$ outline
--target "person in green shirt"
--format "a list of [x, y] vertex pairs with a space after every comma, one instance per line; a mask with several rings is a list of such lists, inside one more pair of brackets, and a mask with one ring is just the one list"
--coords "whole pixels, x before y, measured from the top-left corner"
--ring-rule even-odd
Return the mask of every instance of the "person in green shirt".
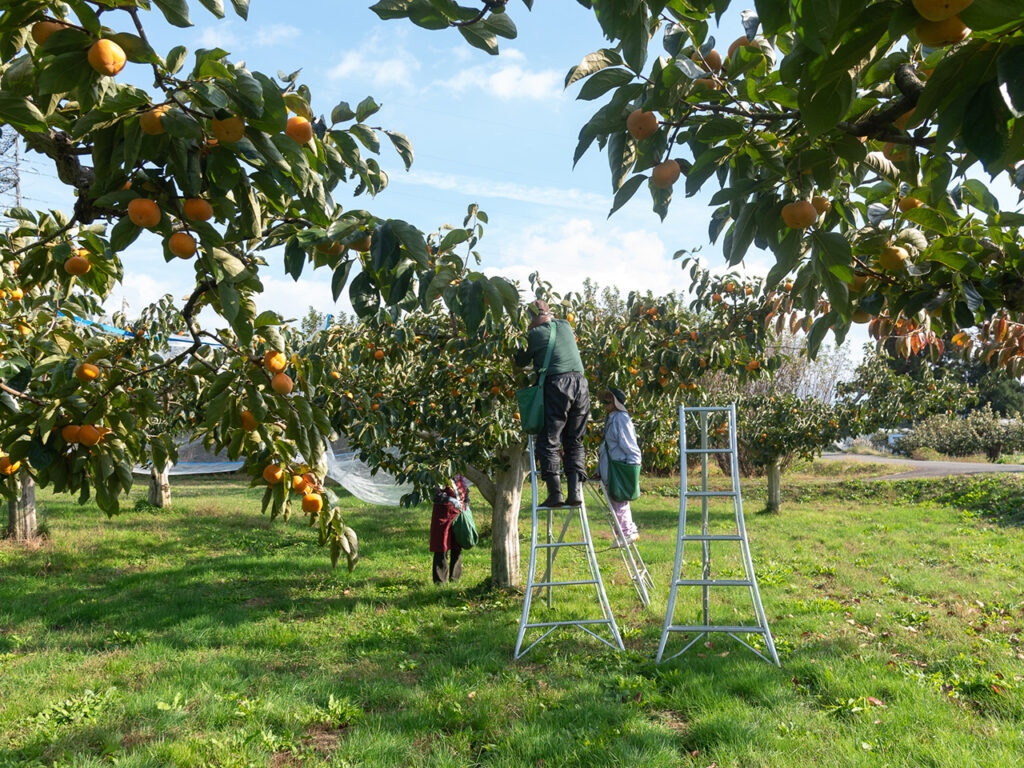
[[[527, 306], [530, 321], [526, 348], [514, 352], [514, 363], [520, 367], [532, 365], [537, 372], [543, 367], [553, 323], [558, 325], [544, 386], [544, 425], [537, 438], [536, 455], [541, 475], [547, 487], [548, 497], [538, 506], [545, 507], [576, 506], [582, 505], [582, 483], [586, 474], [583, 441], [590, 413], [590, 396], [582, 362], [572, 327], [566, 320], [554, 318], [548, 304], [540, 299]], [[563, 501], [560, 479], [559, 447], [562, 451], [568, 487], [568, 497]]]

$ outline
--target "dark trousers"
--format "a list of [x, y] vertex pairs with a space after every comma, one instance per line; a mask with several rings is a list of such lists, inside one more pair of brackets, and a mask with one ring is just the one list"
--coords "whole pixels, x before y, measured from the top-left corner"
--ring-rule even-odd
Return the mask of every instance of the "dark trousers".
[[546, 378], [544, 386], [544, 403], [545, 419], [543, 428], [538, 436], [536, 451], [541, 476], [546, 479], [559, 476], [559, 449], [560, 445], [564, 455], [564, 466], [567, 476], [574, 474], [585, 477], [585, 465], [583, 441], [590, 412], [590, 398], [586, 377], [581, 373], [573, 372]]
[[449, 581], [456, 582], [461, 578], [462, 568], [462, 549], [454, 545], [448, 552], [433, 552], [433, 583], [442, 584]]

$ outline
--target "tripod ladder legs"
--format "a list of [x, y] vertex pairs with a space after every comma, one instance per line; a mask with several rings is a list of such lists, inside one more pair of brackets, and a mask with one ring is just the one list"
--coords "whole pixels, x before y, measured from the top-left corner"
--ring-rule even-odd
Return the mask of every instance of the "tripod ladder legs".
[[[702, 639], [714, 633], [725, 633], [765, 660], [779, 666], [779, 660], [760, 596], [749, 547], [742, 507], [738, 471], [735, 403], [727, 407], [679, 407], [680, 438], [680, 473], [681, 479], [679, 523], [676, 552], [664, 623], [656, 658], [657, 664], [680, 656]], [[711, 587], [747, 587], [757, 624], [715, 624], [711, 617]], [[739, 544], [744, 579], [712, 578], [711, 559], [711, 545], [715, 542], [734, 542]], [[679, 587], [701, 587], [702, 622], [698, 624], [674, 624]], [[709, 501], [715, 497], [732, 499], [736, 533], [710, 534]], [[729, 455], [731, 489], [727, 491], [709, 491], [709, 457], [716, 453]], [[701, 579], [680, 578], [687, 541], [701, 544]], [[727, 449], [711, 448], [709, 444], [709, 417], [712, 413], [726, 416], [729, 445]], [[688, 490], [687, 456], [698, 453], [701, 462], [700, 491]], [[687, 511], [690, 500], [699, 500], [701, 512], [701, 534], [687, 534]], [[699, 430], [700, 449], [687, 449], [687, 416], [696, 416]], [[668, 639], [673, 632], [691, 636], [683, 648], [670, 656], [665, 656]], [[739, 636], [760, 635], [764, 642], [766, 655]]]
[[[531, 545], [527, 582], [521, 619], [514, 654], [516, 660], [520, 659], [558, 627], [578, 627], [613, 649], [624, 650], [624, 646], [608, 601], [596, 557], [584, 503], [576, 507], [559, 507], [567, 513], [561, 533], [557, 540], [552, 540], [553, 509], [538, 506], [538, 489], [533, 436], [529, 440], [529, 453], [531, 472], [532, 510]], [[593, 585], [601, 610], [601, 619], [578, 619], [551, 621], [530, 621], [532, 603], [535, 596], [546, 590], [548, 608], [552, 606], [552, 588], [559, 586], [576, 586]], [[582, 548], [586, 559], [589, 579], [555, 581], [553, 573], [555, 556], [558, 550], [565, 547]], [[579, 522], [582, 540], [565, 542], [565, 535], [574, 517]], [[536, 579], [538, 549], [544, 549], [548, 568], [541, 580]], [[547, 533], [545, 543], [538, 543], [539, 510], [546, 510]], [[529, 629], [539, 629], [543, 633], [524, 648], [525, 635]], [[611, 636], [610, 640], [593, 631], [606, 625]]]

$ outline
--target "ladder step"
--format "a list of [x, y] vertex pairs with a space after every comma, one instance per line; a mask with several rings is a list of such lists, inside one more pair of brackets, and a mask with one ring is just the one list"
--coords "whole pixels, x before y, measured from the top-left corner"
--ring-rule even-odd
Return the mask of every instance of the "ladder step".
[[706, 406], [702, 407], [687, 407], [683, 406], [682, 409], [685, 413], [708, 412], [726, 412], [731, 410], [731, 406], [715, 407]]
[[575, 509], [577, 509], [583, 506], [583, 504], [573, 505], [563, 505], [565, 504], [557, 506], [548, 506], [538, 505], [536, 508], [539, 510], [543, 509], [548, 510]]
[[549, 622], [527, 623], [524, 628], [534, 628], [544, 627], [567, 626], [591, 625], [600, 624], [611, 624], [610, 620], [604, 619], [600, 620], [573, 620]]
[[586, 546], [587, 542], [583, 541], [578, 542], [565, 542], [545, 544], [538, 543], [536, 546], [537, 549], [558, 548], [563, 547]]
[[687, 449], [683, 452], [687, 454], [705, 454], [728, 453], [732, 452], [731, 448], [718, 448], [714, 449]]
[[680, 579], [674, 583], [678, 586], [753, 586], [753, 582], [749, 580], [729, 579]]
[[726, 535], [709, 535], [701, 534], [699, 535], [684, 535], [679, 538], [684, 541], [743, 541], [744, 537], [738, 534]]
[[731, 491], [728, 492], [724, 491], [687, 491], [684, 496], [697, 498], [708, 497], [735, 497], [739, 495], [737, 492]]
[[761, 627], [743, 626], [711, 625], [671, 625], [667, 630], [677, 632], [721, 632], [744, 633], [753, 633], [764, 634], [765, 630]]
[[598, 580], [577, 580], [575, 581], [543, 582], [535, 582], [529, 586], [530, 589], [542, 587], [559, 586], [599, 584]]

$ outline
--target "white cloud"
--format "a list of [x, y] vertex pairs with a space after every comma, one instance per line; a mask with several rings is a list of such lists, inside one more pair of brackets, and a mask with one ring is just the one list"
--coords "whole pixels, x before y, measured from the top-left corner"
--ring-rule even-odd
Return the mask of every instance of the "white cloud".
[[460, 44], [449, 48], [441, 52], [441, 58], [461, 62], [466, 62], [474, 58], [475, 54], [472, 48], [464, 44]]
[[215, 26], [204, 27], [198, 36], [195, 43], [197, 48], [204, 48], [208, 49], [217, 48], [221, 48], [227, 50], [234, 48], [238, 45], [239, 40], [232, 30], [229, 21]]
[[445, 71], [450, 73], [454, 68], [457, 72], [448, 78], [435, 81], [432, 86], [449, 91], [459, 96], [478, 91], [502, 100], [557, 100], [563, 97], [563, 75], [554, 69], [532, 70], [527, 66], [527, 57], [522, 51], [512, 48], [503, 48], [499, 58], [488, 60], [486, 64], [467, 65], [472, 60], [479, 60], [478, 54], [464, 45], [444, 52], [446, 59], [459, 63], [457, 67], [447, 67]]
[[457, 95], [464, 95], [472, 90], [478, 90], [503, 100], [556, 100], [563, 97], [562, 75], [554, 70], [528, 70], [517, 64], [503, 64], [499, 65], [477, 66], [464, 69], [454, 76], [446, 80], [435, 81], [434, 86], [448, 90]]
[[[174, 293], [174, 288], [165, 280], [158, 281], [148, 274], [136, 271], [130, 271], [126, 269], [123, 281], [108, 298], [104, 303], [104, 310], [109, 314], [124, 311], [128, 317], [137, 317], [141, 310], [145, 307], [156, 302], [168, 293]], [[183, 281], [179, 288], [187, 290]]]
[[416, 57], [403, 48], [386, 47], [377, 36], [371, 38], [359, 49], [347, 51], [335, 65], [329, 69], [328, 74], [332, 79], [341, 80], [345, 79], [371, 83], [375, 86], [412, 86], [413, 74], [420, 69], [420, 64]]
[[529, 288], [528, 275], [536, 271], [559, 292], [581, 289], [585, 279], [589, 278], [603, 287], [617, 287], [625, 293], [631, 290], [652, 291], [658, 294], [687, 288], [688, 280], [657, 232], [640, 229], [624, 229], [608, 223], [574, 217], [560, 225], [543, 225], [529, 229], [516, 239], [514, 246], [507, 244], [498, 260], [502, 265], [485, 270], [491, 274], [498, 274], [519, 280], [521, 287]]
[[394, 184], [408, 183], [448, 191], [455, 191], [474, 199], [499, 198], [531, 203], [540, 206], [603, 211], [611, 207], [611, 199], [601, 195], [574, 189], [550, 187], [531, 186], [458, 175], [418, 171], [414, 168], [410, 173], [392, 180]]
[[556, 99], [562, 97], [562, 77], [556, 70], [548, 70], [532, 72], [523, 69], [518, 66], [514, 65], [502, 69], [491, 75], [489, 79], [489, 84], [494, 93], [504, 99], [513, 99], [520, 98], [537, 100], [548, 99]]
[[[301, 320], [307, 313], [310, 305], [323, 314], [353, 313], [346, 289], [336, 304], [333, 298], [329, 282], [302, 278], [296, 281], [289, 277], [277, 278], [260, 276], [264, 287], [263, 293], [256, 296], [255, 301], [258, 311], [272, 310], [278, 313], [286, 319]], [[327, 270], [320, 270], [324, 275], [328, 275]]]
[[296, 38], [301, 34], [301, 30], [295, 26], [284, 24], [272, 24], [257, 29], [253, 37], [253, 41], [258, 45], [269, 45]]
[[195, 41], [196, 48], [222, 48], [232, 53], [235, 58], [248, 55], [253, 46], [266, 46], [273, 45], [297, 38], [301, 35], [301, 30], [297, 27], [285, 24], [272, 24], [256, 27], [246, 27], [244, 35], [237, 34], [237, 25], [230, 21], [225, 21], [215, 25], [203, 27]]

